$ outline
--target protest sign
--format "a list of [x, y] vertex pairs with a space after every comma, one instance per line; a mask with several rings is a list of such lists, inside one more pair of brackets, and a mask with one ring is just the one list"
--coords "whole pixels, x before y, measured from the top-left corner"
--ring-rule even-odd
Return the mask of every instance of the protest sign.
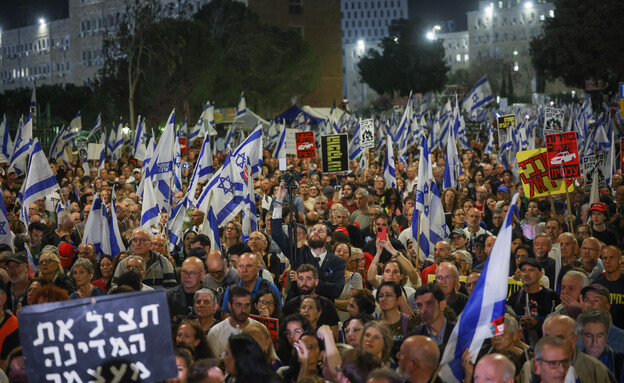
[[497, 118], [498, 132], [499, 142], [499, 146], [502, 146], [507, 140], [507, 134], [511, 134], [511, 130], [515, 127], [515, 115], [506, 115]]
[[577, 178], [581, 176], [580, 169], [580, 162], [578, 152], [576, 136], [576, 132], [566, 132], [562, 133], [550, 134], [545, 136], [548, 159], [549, 174], [551, 180], [558, 180], [572, 178]]
[[269, 318], [263, 317], [256, 315], [249, 315], [249, 317], [261, 323], [266, 327], [269, 332], [272, 339], [273, 340], [277, 340], [279, 336], [279, 331], [278, 333], [279, 325], [279, 320], [275, 318]]
[[295, 132], [296, 150], [298, 158], [311, 158], [315, 157], [315, 153], [314, 134], [312, 131], [306, 131], [302, 132]]
[[565, 109], [554, 108], [546, 107], [544, 113], [544, 134], [551, 134], [558, 133], [562, 131], [564, 125], [564, 121]]
[[285, 139], [284, 141], [286, 146], [285, 149], [285, 153], [288, 155], [297, 155], [296, 138], [295, 134], [300, 131], [299, 130], [290, 128], [285, 128]]
[[347, 134], [338, 134], [334, 135], [321, 136], [322, 167], [323, 173], [348, 172], [349, 170], [348, 145], [348, 141]]
[[104, 146], [104, 144], [96, 143], [89, 143], [88, 146], [87, 155], [87, 159], [90, 160], [94, 160], [99, 161], [100, 157], [100, 154]]
[[584, 179], [584, 191], [587, 193], [591, 192], [592, 184], [593, 186], [594, 173], [598, 171], [598, 188], [601, 189], [606, 188], [605, 167], [606, 169], [606, 158], [605, 153], [601, 153], [593, 155], [587, 155], [583, 157], [583, 169], [582, 171]]
[[161, 381], [177, 376], [177, 371], [173, 350], [168, 305], [164, 289], [155, 291], [120, 294], [27, 306], [22, 310], [19, 320], [20, 327], [28, 331], [20, 331], [20, 339], [24, 355], [27, 377], [30, 382], [91, 382], [133, 381], [146, 383]]
[[481, 123], [477, 121], [465, 121], [465, 125], [466, 135], [468, 136], [472, 136], [476, 137], [480, 134], [481, 130]]
[[373, 119], [367, 119], [361, 120], [360, 127], [360, 133], [361, 143], [360, 147], [363, 149], [366, 149], [374, 147], [374, 124]]
[[553, 194], [558, 194], [566, 192], [564, 185], [567, 181], [567, 187], [569, 192], [574, 191], [573, 180], [561, 180], [551, 181], [548, 170], [548, 160], [545, 148], [531, 150], [518, 152], [516, 155], [520, 178], [522, 182], [525, 196], [529, 198], [545, 196]]

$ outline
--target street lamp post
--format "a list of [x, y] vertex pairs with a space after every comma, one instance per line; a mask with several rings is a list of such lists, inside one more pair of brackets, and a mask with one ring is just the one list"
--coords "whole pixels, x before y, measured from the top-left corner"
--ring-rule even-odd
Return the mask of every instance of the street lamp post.
[[437, 25], [435, 25], [430, 32], [427, 33], [427, 38], [432, 41], [435, 40], [436, 32], [441, 30], [441, 26]]

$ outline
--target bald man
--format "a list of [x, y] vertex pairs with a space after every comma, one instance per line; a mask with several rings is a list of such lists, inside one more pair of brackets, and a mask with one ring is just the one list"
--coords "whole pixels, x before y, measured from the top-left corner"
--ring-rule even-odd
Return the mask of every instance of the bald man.
[[516, 369], [514, 364], [506, 357], [500, 354], [495, 353], [493, 354], [489, 354], [485, 356], [476, 364], [474, 372], [474, 383], [514, 383], [515, 371]]
[[[576, 331], [576, 321], [569, 316], [561, 315], [556, 315], [545, 319], [543, 326], [543, 330], [544, 336], [552, 336], [557, 337], [563, 340], [567, 351], [567, 355], [572, 355], [571, 362], [581, 382], [610, 382], [615, 383], [616, 379], [606, 366], [596, 359], [582, 352], [576, 345], [578, 338]], [[534, 364], [534, 358], [524, 364], [520, 374], [520, 381], [523, 383], [536, 382], [535, 370], [531, 368]]]
[[220, 250], [211, 250], [206, 257], [206, 274], [202, 282], [203, 287], [212, 289], [217, 293], [218, 303], [222, 303], [223, 296], [228, 287], [239, 282], [240, 278], [238, 273], [235, 268], [228, 266], [227, 259]]
[[601, 245], [599, 240], [594, 237], [587, 237], [582, 243], [580, 252], [582, 267], [585, 272], [588, 276], [591, 284], [602, 275], [604, 269], [602, 260], [600, 259], [601, 251]]
[[170, 316], [174, 322], [178, 322], [193, 313], [194, 293], [202, 288], [202, 281], [205, 275], [204, 264], [202, 260], [196, 257], [189, 257], [182, 263], [181, 272], [181, 283], [175, 287], [167, 290], [167, 298], [169, 306]]
[[399, 367], [407, 383], [424, 383], [432, 381], [432, 376], [436, 371], [439, 363], [440, 353], [437, 344], [430, 337], [418, 335], [413, 335], [404, 340], [397, 355]]

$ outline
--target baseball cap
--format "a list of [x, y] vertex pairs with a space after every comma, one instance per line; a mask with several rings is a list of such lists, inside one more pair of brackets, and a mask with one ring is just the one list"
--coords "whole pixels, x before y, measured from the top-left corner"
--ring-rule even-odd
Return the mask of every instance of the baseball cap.
[[132, 172], [133, 174], [139, 172], [137, 173], [141, 173], [141, 169], [137, 168], [134, 168]]
[[605, 204], [602, 202], [595, 202], [597, 203], [593, 203], [590, 208], [589, 211], [598, 211], [603, 212], [603, 213], [608, 211], [606, 204]]
[[451, 232], [450, 237], [452, 237], [454, 233], [455, 234], [462, 235], [463, 237], [467, 237], [467, 236], [464, 230], [459, 229], [455, 229]]
[[349, 235], [349, 234], [348, 230], [344, 227], [338, 227], [334, 230], [334, 234], [336, 232], [341, 232], [345, 234]]
[[537, 268], [541, 271], [542, 270], [542, 266], [541, 265], [536, 259], [532, 258], [525, 258], [520, 262], [518, 267], [520, 268], [524, 265], [529, 265]]
[[66, 269], [70, 267], [73, 259], [76, 253], [76, 249], [70, 244], [65, 242], [60, 244], [58, 250], [61, 266]]
[[610, 300], [610, 292], [606, 287], [599, 284], [591, 284], [591, 285], [584, 287], [581, 291], [581, 296], [585, 296], [586, 292], [590, 290], [592, 290], [605, 297], [609, 300]]
[[4, 260], [7, 263], [12, 261], [17, 263], [26, 264], [27, 262], [27, 260], [25, 256], [20, 254], [13, 253]]
[[497, 192], [503, 192], [508, 193], [510, 192], [508, 187], [504, 185], [500, 185], [499, 187], [498, 185]]
[[474, 240], [474, 244], [475, 246], [479, 246], [483, 248], [485, 247], [485, 242], [489, 235], [485, 234], [481, 234]]

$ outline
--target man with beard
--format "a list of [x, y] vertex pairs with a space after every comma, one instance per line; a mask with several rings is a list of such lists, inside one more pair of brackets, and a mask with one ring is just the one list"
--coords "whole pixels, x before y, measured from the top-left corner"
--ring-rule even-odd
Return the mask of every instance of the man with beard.
[[17, 313], [18, 307], [27, 305], [27, 292], [30, 281], [28, 278], [28, 271], [27, 260], [24, 255], [14, 254], [6, 258], [6, 267], [10, 281], [7, 284], [7, 299], [5, 307], [13, 313]]
[[[296, 286], [298, 295], [284, 303], [283, 312], [285, 316], [299, 312], [299, 308], [303, 299], [309, 296], [317, 296], [316, 290], [319, 284], [318, 271], [313, 265], [303, 264], [297, 270], [297, 281]], [[335, 339], [338, 339], [338, 325], [339, 318], [333, 301], [318, 295], [321, 303], [321, 313], [317, 323], [318, 327], [324, 325], [328, 325], [332, 329]]]
[[352, 183], [348, 182], [342, 187], [343, 193], [342, 204], [349, 212], [351, 214], [359, 208], [356, 202], [354, 193], [356, 189], [356, 185]]
[[230, 291], [229, 298], [227, 302], [228, 309], [231, 313], [230, 317], [215, 325], [211, 328], [207, 336], [208, 343], [214, 355], [221, 355], [224, 351], [230, 335], [238, 334], [251, 323], [260, 323], [249, 317], [251, 306], [251, 296], [249, 291], [245, 288], [241, 286], [234, 286]]
[[331, 239], [331, 234], [330, 229], [327, 225], [320, 223], [313, 226], [309, 234], [308, 244], [296, 249], [294, 253], [291, 253], [290, 241], [283, 231], [282, 225], [283, 221], [282, 216], [282, 203], [287, 191], [285, 184], [281, 183], [275, 201], [275, 206], [271, 223], [271, 229], [274, 241], [278, 244], [284, 255], [290, 260], [292, 269], [296, 269], [303, 264], [310, 264], [318, 267], [319, 283], [316, 290], [318, 294], [334, 300], [339, 297], [342, 292], [344, 285], [344, 273], [346, 266], [345, 260], [330, 253], [327, 246]]

